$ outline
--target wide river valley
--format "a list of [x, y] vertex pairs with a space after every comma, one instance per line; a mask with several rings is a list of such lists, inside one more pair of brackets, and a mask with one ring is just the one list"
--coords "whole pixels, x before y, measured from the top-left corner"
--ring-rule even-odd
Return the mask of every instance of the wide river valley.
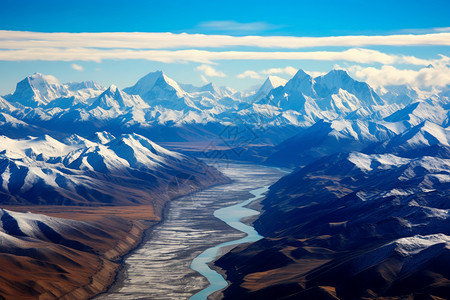
[[[123, 276], [119, 276], [118, 282], [109, 292], [98, 297], [100, 299], [190, 299], [205, 299], [209, 294], [217, 289], [224, 287], [226, 283], [220, 275], [211, 269], [205, 264], [212, 260], [219, 254], [233, 247], [234, 241], [241, 242], [248, 242], [261, 238], [252, 227], [237, 221], [243, 217], [258, 214], [244, 207], [247, 203], [258, 199], [266, 191], [268, 186], [277, 181], [284, 173], [277, 169], [258, 165], [240, 163], [222, 162], [215, 166], [233, 181], [228, 184], [216, 186], [176, 199], [170, 202], [163, 222], [152, 228], [144, 243], [125, 260], [125, 266]], [[192, 269], [192, 267], [208, 277], [208, 279]], [[203, 290], [209, 286], [208, 290]]]

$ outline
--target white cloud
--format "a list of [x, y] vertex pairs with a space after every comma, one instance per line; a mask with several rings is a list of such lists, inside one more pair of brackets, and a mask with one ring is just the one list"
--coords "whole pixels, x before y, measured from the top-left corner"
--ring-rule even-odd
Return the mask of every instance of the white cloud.
[[272, 68], [264, 70], [261, 71], [262, 74], [272, 75], [275, 74], [287, 74], [292, 76], [296, 74], [298, 70], [298, 69], [295, 68], [290, 66], [288, 66], [284, 68]]
[[406, 84], [415, 87], [424, 88], [445, 86], [445, 85], [450, 84], [450, 67], [445, 64], [438, 64], [431, 67], [426, 67], [418, 70], [404, 69], [399, 69], [393, 66], [387, 65], [380, 68], [368, 67], [365, 68], [357, 65], [348, 67], [347, 69], [351, 75], [358, 79], [368, 82], [371, 86], [376, 87], [391, 85], [401, 85]]
[[159, 50], [105, 49], [92, 49], [90, 48], [72, 49], [50, 48], [44, 49], [37, 48], [35, 49], [11, 50], [0, 50], [0, 60], [9, 61], [28, 61], [32, 60], [55, 61], [94, 61], [98, 62], [108, 59], [141, 59], [160, 62], [196, 62], [206, 64], [210, 64], [215, 61], [226, 60], [304, 60], [327, 61], [344, 61], [368, 64], [373, 63], [389, 64], [402, 63], [425, 65], [432, 63], [432, 60], [415, 59], [389, 54], [374, 50], [357, 48], [341, 51], [281, 52], [228, 51], [186, 50]]
[[208, 79], [203, 75], [199, 76], [201, 77], [202, 82], [206, 84], [207, 83], [209, 83]]
[[226, 77], [226, 74], [220, 71], [215, 70], [214, 68], [209, 65], [204, 64], [199, 66], [196, 69], [203, 72], [206, 76], [213, 77]]
[[83, 71], [84, 69], [82, 66], [74, 63], [74, 64], [71, 65], [72, 68], [77, 71]]
[[250, 70], [248, 70], [244, 72], [238, 75], [237, 74], [237, 78], [241, 79], [248, 78], [257, 79], [261, 79], [262, 77], [256, 71]]
[[[337, 51], [292, 51], [291, 49], [332, 46], [349, 47], [360, 47], [366, 45], [391, 45], [400, 46], [423, 45], [450, 45], [450, 32], [445, 32], [417, 35], [410, 34], [379, 36], [350, 36], [316, 37], [268, 36], [239, 36], [221, 35], [157, 33], [144, 33], [140, 32], [128, 33], [119, 32], [85, 33], [48, 33], [0, 30], [0, 60], [9, 61], [41, 60], [48, 61], [101, 61], [107, 59], [141, 59], [162, 62], [195, 62], [207, 64], [222, 60], [306, 60], [329, 61], [347, 61], [362, 64], [378, 63], [385, 64], [403, 64], [428, 65], [432, 61], [411, 56], [405, 56], [385, 53], [375, 50], [360, 48], [353, 48]], [[250, 47], [253, 51], [245, 51], [241, 49], [237, 51], [230, 51], [231, 47]], [[204, 48], [226, 48], [221, 51], [209, 51]], [[255, 47], [273, 50], [274, 51], [254, 51]], [[219, 75], [223, 77], [223, 72], [215, 72]]]
[[[405, 34], [369, 36], [342, 36], [320, 37], [272, 36], [240, 36], [193, 34], [182, 33], [178, 34], [166, 33], [122, 32], [80, 33], [50, 33], [0, 30], [0, 48], [5, 49], [57, 48], [74, 48], [125, 49], [155, 49], [215, 48], [239, 46], [279, 49], [297, 49], [301, 48], [334, 46], [345, 47], [360, 47], [372, 45], [408, 46], [427, 45], [437, 45], [450, 46], [450, 32], [440, 32], [425, 34]], [[254, 25], [259, 23], [249, 23]]]

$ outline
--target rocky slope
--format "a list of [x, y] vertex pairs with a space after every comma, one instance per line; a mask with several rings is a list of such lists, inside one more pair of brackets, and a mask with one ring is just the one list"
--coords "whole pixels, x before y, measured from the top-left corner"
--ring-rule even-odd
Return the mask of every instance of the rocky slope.
[[3, 267], [0, 273], [0, 296], [5, 299], [88, 299], [105, 290], [113, 281], [119, 266], [119, 259], [140, 242], [145, 227], [140, 222], [111, 216], [102, 218], [95, 221], [77, 221], [46, 216], [40, 214], [16, 212], [0, 209], [0, 261]]
[[256, 229], [267, 237], [250, 245], [238, 247], [217, 261], [217, 265], [225, 269], [232, 286], [223, 291], [227, 299], [271, 299], [275, 298], [292, 299], [401, 299], [423, 295], [446, 299], [450, 294], [450, 275], [446, 268], [449, 252], [450, 224], [449, 220], [450, 159], [448, 146], [440, 144], [440, 156], [422, 156], [426, 149], [414, 157], [411, 153], [406, 157], [389, 154], [366, 154], [359, 152], [341, 153], [324, 157], [286, 176], [272, 186], [266, 199], [262, 202], [264, 212], [255, 223]]

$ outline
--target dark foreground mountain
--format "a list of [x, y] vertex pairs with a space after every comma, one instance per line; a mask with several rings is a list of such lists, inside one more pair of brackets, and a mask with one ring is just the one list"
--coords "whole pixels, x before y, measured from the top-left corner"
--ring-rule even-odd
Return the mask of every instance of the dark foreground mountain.
[[267, 237], [252, 244], [236, 248], [217, 261], [217, 265], [225, 269], [228, 278], [232, 283], [223, 294], [229, 299], [397, 299], [415, 298], [425, 294], [432, 299], [447, 299], [450, 295], [450, 275], [448, 262], [450, 258], [450, 202], [450, 156], [444, 156], [449, 146], [441, 145], [440, 157], [422, 156], [412, 157], [411, 152], [408, 158], [389, 154], [365, 154], [358, 152], [336, 154], [322, 158], [288, 175], [272, 186], [268, 195], [262, 202], [264, 212], [255, 223], [256, 229]]

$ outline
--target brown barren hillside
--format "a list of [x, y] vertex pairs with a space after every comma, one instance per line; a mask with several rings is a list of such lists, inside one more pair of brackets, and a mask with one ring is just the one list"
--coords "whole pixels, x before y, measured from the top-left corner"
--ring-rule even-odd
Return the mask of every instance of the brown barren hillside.
[[[0, 234], [0, 263], [2, 267], [0, 271], [0, 297], [7, 299], [87, 299], [106, 290], [109, 285], [114, 281], [115, 275], [119, 268], [121, 258], [140, 243], [145, 229], [151, 224], [157, 222], [160, 218], [154, 215], [151, 207], [147, 206], [123, 207], [97, 207], [93, 208], [41, 206], [37, 207], [10, 207], [6, 210], [2, 209], [2, 219], [3, 230]], [[53, 217], [42, 220], [43, 216], [36, 213], [42, 213]], [[17, 213], [11, 209], [19, 211], [30, 211], [35, 213]], [[152, 221], [144, 224], [138, 220]], [[45, 220], [48, 226], [40, 225]], [[39, 228], [33, 228], [36, 223]]]

